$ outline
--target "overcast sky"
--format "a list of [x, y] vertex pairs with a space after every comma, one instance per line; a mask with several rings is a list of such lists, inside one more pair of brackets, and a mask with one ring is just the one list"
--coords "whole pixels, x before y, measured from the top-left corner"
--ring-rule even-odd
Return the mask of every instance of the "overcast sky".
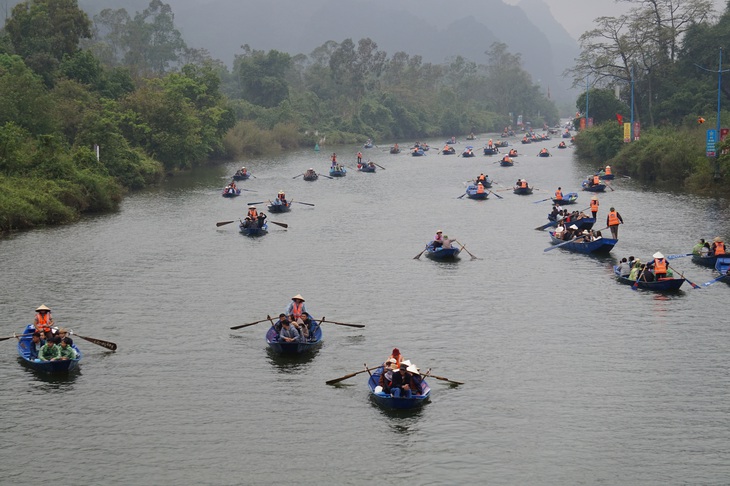
[[[553, 15], [576, 40], [585, 32], [594, 28], [593, 19], [603, 16], [617, 16], [627, 12], [633, 5], [628, 2], [615, 2], [611, 0], [543, 0], [550, 8]], [[718, 14], [724, 12], [726, 0], [714, 0], [715, 9]], [[506, 3], [513, 5], [518, 4], [520, 0], [502, 0]]]

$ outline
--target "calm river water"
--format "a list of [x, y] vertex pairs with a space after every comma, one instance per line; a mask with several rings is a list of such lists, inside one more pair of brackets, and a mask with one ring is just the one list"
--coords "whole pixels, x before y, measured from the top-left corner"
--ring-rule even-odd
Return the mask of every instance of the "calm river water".
[[[612, 257], [594, 258], [558, 250], [547, 252], [549, 236], [533, 228], [544, 223], [551, 203], [533, 203], [550, 196], [559, 184], [564, 192], [579, 191], [578, 208], [588, 208], [588, 194], [580, 192], [580, 181], [593, 168], [580, 165], [554, 141], [521, 146], [515, 167], [499, 168], [496, 157], [437, 156], [442, 140], [433, 140], [427, 157], [388, 154], [385, 144], [362, 153], [387, 169], [368, 175], [351, 170], [345, 178], [312, 182], [292, 178], [310, 167], [326, 175], [332, 146], [243, 162], [257, 177], [238, 185], [252, 190], [235, 199], [223, 199], [219, 193], [240, 162], [176, 177], [161, 188], [129, 195], [118, 213], [86, 218], [76, 225], [19, 233], [0, 241], [2, 336], [9, 336], [30, 321], [38, 304], [49, 304], [57, 322], [83, 335], [117, 342], [116, 354], [77, 338], [85, 355], [78, 373], [62, 379], [40, 376], [18, 364], [14, 340], [1, 342], [0, 438], [0, 483], [128, 484], [365, 484], [392, 480], [417, 484], [728, 484], [730, 480], [730, 326], [726, 318], [729, 287], [723, 283], [667, 296], [632, 290], [611, 278], [615, 257], [686, 253], [699, 237], [730, 236], [727, 202], [650, 191], [625, 178], [614, 180], [615, 191], [600, 195], [599, 228], [612, 204], [625, 219]], [[384, 361], [395, 345], [421, 368], [466, 384], [456, 387], [431, 379], [432, 399], [420, 412], [387, 414], [369, 401], [365, 373], [331, 387], [324, 382]], [[314, 316], [366, 325], [364, 330], [325, 323], [323, 347], [303, 359], [282, 359], [267, 352], [264, 323], [231, 332], [229, 327], [278, 314], [300, 292]], [[272, 224], [269, 235], [255, 240], [238, 234], [236, 223], [217, 228], [215, 222], [242, 218], [247, 203], [272, 199], [280, 189], [295, 201], [309, 202], [270, 219], [289, 224], [288, 231]], [[460, 199], [466, 181], [483, 172], [508, 188], [521, 176], [541, 190], [526, 198], [504, 191], [484, 202]], [[438, 228], [463, 243], [479, 260], [467, 256], [451, 264], [414, 259]], [[684, 258], [671, 263], [695, 283], [710, 281], [716, 275]], [[341, 161], [354, 170], [357, 146], [335, 147]], [[552, 149], [553, 158], [535, 157], [542, 145]]]

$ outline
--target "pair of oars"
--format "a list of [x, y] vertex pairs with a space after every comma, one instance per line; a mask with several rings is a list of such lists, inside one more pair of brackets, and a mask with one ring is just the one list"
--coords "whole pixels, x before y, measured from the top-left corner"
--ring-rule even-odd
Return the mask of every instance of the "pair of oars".
[[[234, 220], [230, 220], [232, 221], [225, 221], [217, 222], [216, 225], [218, 227], [229, 224], [230, 224], [236, 221]], [[284, 228], [288, 228], [288, 224], [272, 221], [267, 221], [270, 223], [275, 224]]]
[[[318, 176], [327, 177], [325, 178], [333, 179], [333, 177], [328, 176], [324, 174], [315, 174]], [[296, 179], [297, 178], [306, 175], [303, 173], [296, 176], [292, 177], [292, 179]]]
[[[264, 322], [269, 321], [273, 322], [272, 317], [268, 315], [266, 319], [244, 324], [230, 327], [230, 329], [234, 330], [255, 325]], [[338, 325], [346, 326], [350, 327], [363, 328], [366, 326], [365, 325], [357, 324], [353, 324], [327, 320], [323, 317], [319, 322], [321, 324], [326, 322]]]
[[[326, 381], [326, 385], [332, 385], [340, 382], [355, 376], [359, 374], [367, 372], [376, 371], [382, 367], [370, 368], [366, 366], [364, 370], [359, 371], [348, 374], [342, 377], [331, 380]], [[448, 382], [455, 385], [461, 385], [465, 382], [460, 382], [443, 377], [431, 374], [429, 369], [429, 372], [424, 374], [419, 372], [419, 374], [425, 378], [430, 377], [436, 378], [436, 379]]]

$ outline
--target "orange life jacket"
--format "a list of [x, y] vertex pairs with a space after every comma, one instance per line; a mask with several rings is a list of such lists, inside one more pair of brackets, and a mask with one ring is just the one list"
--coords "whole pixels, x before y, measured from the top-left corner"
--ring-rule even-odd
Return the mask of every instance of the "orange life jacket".
[[605, 173], [607, 175], [612, 175], [612, 170], [610, 166], [606, 166]]
[[719, 242], [715, 243], [715, 253], [714, 253], [716, 256], [725, 254], [725, 249], [724, 242]]
[[249, 217], [253, 220], [257, 219], [258, 218], [258, 214], [256, 210], [257, 209], [249, 209], [248, 213], [248, 217]]
[[486, 179], [485, 176], [481, 175], [480, 175], [477, 180], [479, 182], [480, 182], [484, 183]]
[[666, 274], [667, 272], [667, 261], [664, 259], [654, 259], [654, 273], [657, 274]]
[[620, 220], [618, 218], [618, 213], [615, 211], [610, 211], [608, 215], [608, 224], [609, 226], [618, 225], [620, 224]]
[[596, 185], [600, 184], [600, 177], [596, 175], [594, 175], [593, 178], [593, 184]]
[[525, 181], [521, 181], [520, 183], [520, 187], [523, 188], [527, 188], [527, 182]]
[[563, 195], [561, 191], [560, 190], [556, 190], [555, 193], [555, 198], [558, 199], [562, 200], [563, 199]]
[[291, 315], [295, 320], [301, 317], [302, 317], [303, 313], [302, 310], [303, 306], [303, 302], [297, 303], [298, 302], [293, 302]]
[[48, 334], [51, 330], [50, 323], [51, 325], [51, 316], [50, 312], [42, 313], [38, 312], [40, 313], [36, 313], [36, 318], [37, 322], [35, 326], [38, 331], [42, 331]]
[[592, 212], [597, 212], [598, 210], [599, 204], [598, 200], [591, 200], [590, 203], [590, 208]]
[[482, 194], [486, 191], [485, 190], [483, 185], [477, 185], [477, 194]]

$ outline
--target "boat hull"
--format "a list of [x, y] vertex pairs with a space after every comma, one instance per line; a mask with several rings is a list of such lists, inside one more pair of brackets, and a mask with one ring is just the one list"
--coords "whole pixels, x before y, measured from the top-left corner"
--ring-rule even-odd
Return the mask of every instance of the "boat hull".
[[265, 222], [263, 227], [259, 228], [258, 226], [252, 227], [244, 227], [242, 222], [239, 225], [239, 231], [246, 236], [250, 236], [254, 237], [258, 236], [262, 236], [268, 233], [268, 226]]
[[344, 177], [346, 174], [346, 170], [343, 166], [343, 168], [339, 170], [335, 169], [330, 169], [329, 173], [331, 177]]
[[577, 199], [579, 194], [575, 193], [568, 193], [564, 195], [563, 194], [563, 199], [560, 199], [552, 198], [552, 203], [563, 205], [576, 204]]
[[426, 246], [425, 256], [433, 260], [440, 261], [444, 261], [455, 260], [459, 258], [460, 248], [453, 248], [445, 249], [440, 247], [436, 248], [430, 243]]
[[279, 342], [278, 335], [273, 326], [270, 327], [266, 334], [265, 338], [268, 346], [274, 353], [284, 355], [300, 355], [311, 351], [317, 348], [322, 343], [322, 332], [319, 323], [315, 321], [314, 338], [309, 341], [287, 342]]
[[699, 265], [711, 268], [716, 268], [717, 263], [720, 258], [730, 258], [730, 254], [724, 254], [726, 255], [710, 256], [704, 257], [697, 255], [692, 255], [692, 262]]
[[319, 178], [318, 174], [314, 174], [312, 175], [305, 175], [303, 178], [304, 181], [315, 181]]
[[563, 240], [554, 237], [554, 232], [550, 232], [551, 243], [555, 245], [560, 244], [564, 244], [559, 248], [572, 252], [586, 254], [602, 254], [609, 253], [614, 247], [618, 240], [609, 238], [601, 238], [597, 240], [588, 242], [573, 242], [567, 243]]
[[372, 173], [376, 172], [376, 167], [372, 166], [362, 165], [363, 166], [358, 166], [358, 171], [368, 173]]
[[41, 360], [30, 359], [30, 347], [32, 342], [31, 335], [36, 329], [28, 324], [22, 332], [23, 336], [18, 340], [17, 347], [19, 358], [24, 365], [40, 373], [55, 374], [62, 374], [71, 372], [78, 369], [82, 354], [75, 344], [71, 346], [77, 353], [77, 358], [72, 360], [40, 361]]
[[227, 191], [229, 192], [224, 191], [222, 194], [222, 197], [227, 198], [233, 198], [239, 196], [241, 193], [241, 189], [237, 189], [234, 191]]
[[279, 213], [290, 212], [291, 202], [287, 202], [286, 204], [282, 203], [274, 203], [270, 204], [267, 206], [270, 213]]
[[497, 148], [498, 147], [491, 148], [485, 147], [484, 150], [484, 155], [494, 155], [498, 153], [499, 152]]
[[639, 281], [638, 284], [633, 280], [619, 274], [618, 267], [614, 265], [614, 272], [617, 279], [620, 283], [634, 286], [636, 283], [636, 288], [658, 292], [669, 292], [678, 291], [685, 281], [683, 278], [677, 279], [662, 279], [658, 281], [650, 282]]
[[529, 187], [525, 188], [519, 187], [515, 187], [517, 188], [513, 188], [513, 193], [519, 195], [528, 195], [533, 193], [533, 188]]
[[235, 174], [232, 176], [233, 180], [239, 181], [244, 180], [246, 180], [250, 178], [250, 174], [248, 173], [244, 174]]
[[371, 399], [379, 406], [385, 409], [394, 410], [406, 410], [420, 407], [429, 400], [431, 389], [425, 379], [421, 382], [421, 395], [413, 395], [409, 398], [403, 397], [394, 397], [381, 391], [376, 391], [383, 370], [381, 366], [378, 370], [372, 373], [368, 380], [368, 386], [370, 390]]
[[[595, 218], [582, 218], [570, 222], [564, 221], [565, 226], [576, 225], [579, 230], [588, 229], [592, 229], [592, 228], [596, 221]], [[556, 227], [558, 222], [552, 221], [548, 227]]]
[[604, 192], [606, 188], [606, 184], [589, 185], [588, 181], [583, 181], [582, 186], [582, 187], [584, 191], [593, 192]]

